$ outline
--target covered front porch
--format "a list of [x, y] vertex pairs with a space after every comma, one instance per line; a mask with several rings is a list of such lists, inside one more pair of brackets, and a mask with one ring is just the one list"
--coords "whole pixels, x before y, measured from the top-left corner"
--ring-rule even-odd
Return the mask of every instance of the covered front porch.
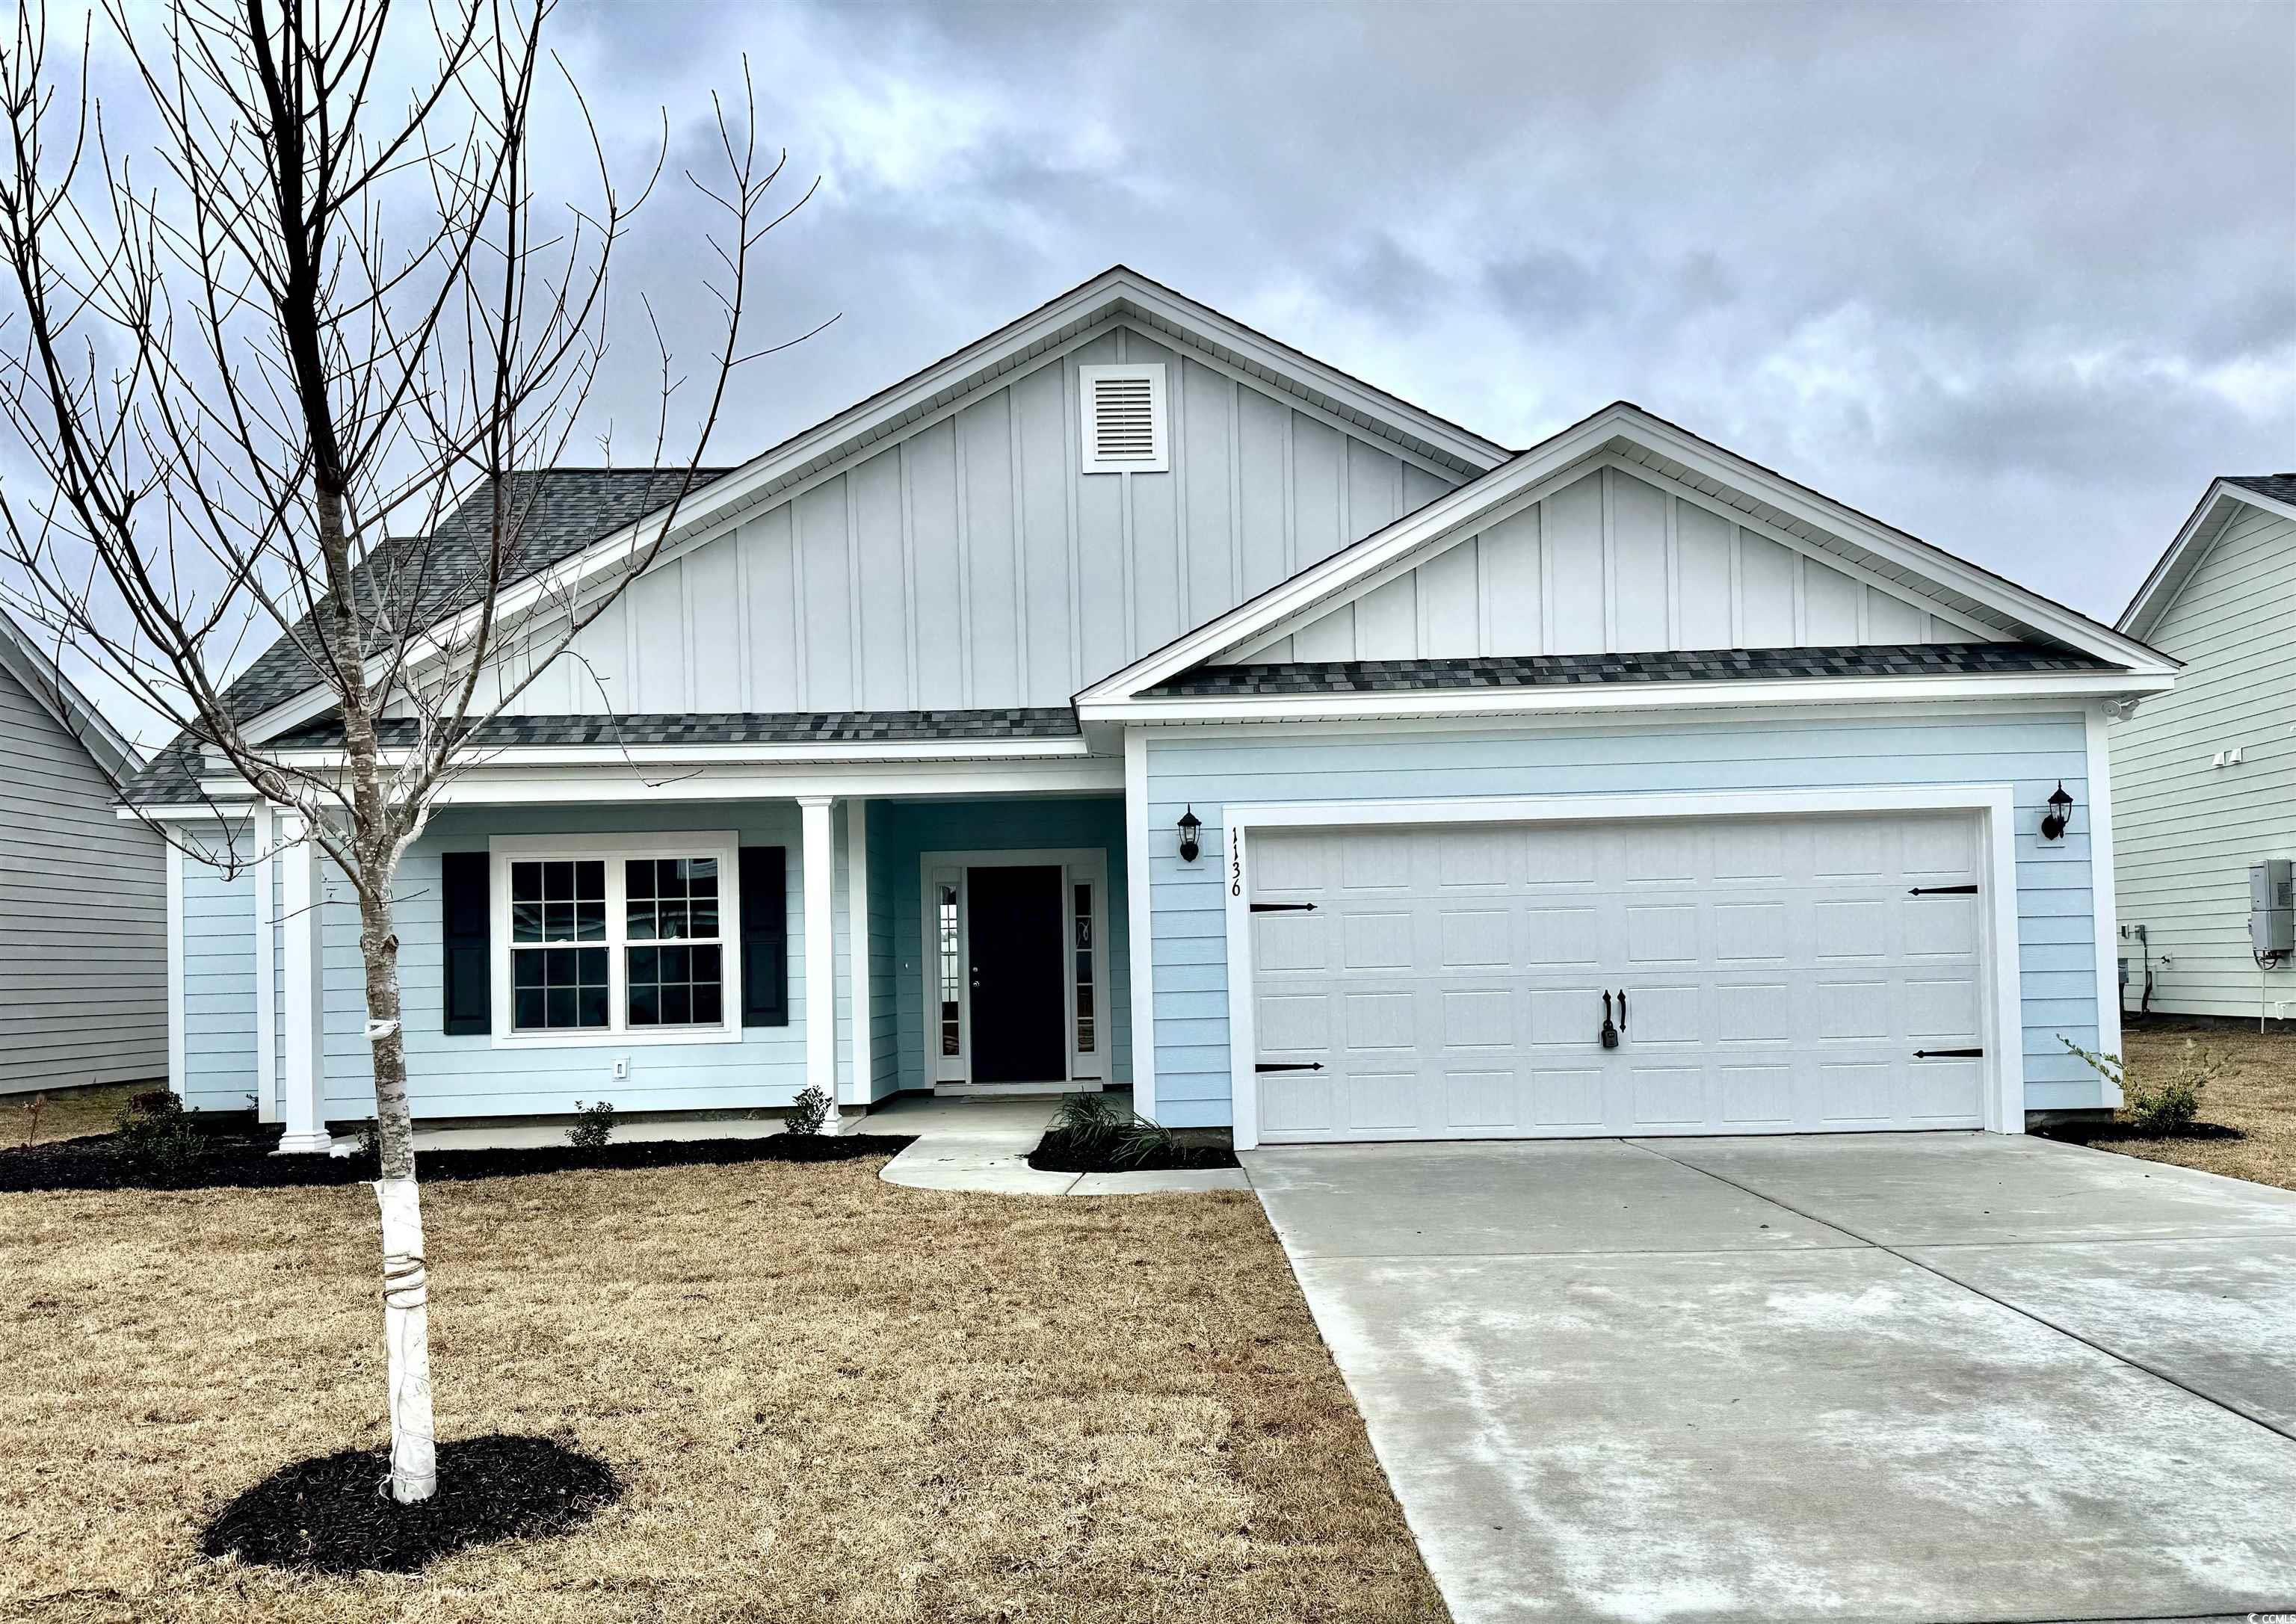
[[[443, 807], [403, 860], [397, 896], [414, 1116], [431, 1129], [550, 1120], [604, 1099], [624, 1120], [737, 1119], [785, 1109], [808, 1087], [820, 1087], [846, 1120], [898, 1095], [1046, 1094], [1129, 1085], [1131, 1019], [1124, 800], [1119, 793], [821, 795], [713, 799], [672, 792], [655, 800], [576, 804], [472, 804]], [[258, 1093], [286, 1129], [282, 1149], [319, 1151], [374, 1114], [356, 909], [340, 878], [302, 845], [272, 858], [278, 920], [257, 980], [278, 985], [276, 1074]]]

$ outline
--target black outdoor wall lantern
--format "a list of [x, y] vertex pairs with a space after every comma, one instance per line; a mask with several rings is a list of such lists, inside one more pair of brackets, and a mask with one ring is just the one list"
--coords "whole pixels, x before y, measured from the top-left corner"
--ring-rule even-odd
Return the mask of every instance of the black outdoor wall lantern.
[[2041, 820], [2039, 830], [2042, 840], [2053, 842], [2062, 838], [2069, 827], [2070, 810], [2075, 801], [2061, 782], [2047, 800], [2049, 810]]
[[1201, 850], [1198, 836], [1201, 826], [1201, 820], [1196, 817], [1191, 806], [1183, 815], [1177, 824], [1179, 838], [1178, 854], [1183, 863], [1193, 863], [1197, 859]]

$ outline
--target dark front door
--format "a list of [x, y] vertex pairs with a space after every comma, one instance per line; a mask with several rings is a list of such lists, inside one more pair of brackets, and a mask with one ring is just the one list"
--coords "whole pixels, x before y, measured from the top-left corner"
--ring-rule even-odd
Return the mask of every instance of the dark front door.
[[967, 873], [971, 1007], [973, 1038], [971, 1080], [976, 1084], [1059, 1082], [1066, 1080], [1068, 1047], [1065, 1028], [1066, 957], [1062, 933], [1062, 870], [1058, 865], [972, 867]]

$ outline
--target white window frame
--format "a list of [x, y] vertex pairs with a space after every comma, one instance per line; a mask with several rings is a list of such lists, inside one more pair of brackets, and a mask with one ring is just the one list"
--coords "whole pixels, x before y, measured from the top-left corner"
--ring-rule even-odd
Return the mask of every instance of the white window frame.
[[[1114, 1023], [1110, 1001], [1112, 981], [1109, 936], [1108, 857], [1106, 849], [1033, 849], [924, 852], [920, 857], [921, 968], [927, 1082], [937, 1089], [1009, 1091], [1041, 1087], [1057, 1089], [1080, 1084], [1105, 1089], [1114, 1085]], [[969, 898], [964, 875], [971, 867], [1055, 866], [1062, 868], [1060, 921], [1062, 936], [1062, 1005], [1067, 1077], [1037, 1084], [976, 1084], [972, 1081], [973, 1018], [970, 999], [971, 958]], [[941, 1054], [937, 888], [952, 873], [958, 886], [960, 1046], [955, 1056]], [[1080, 883], [1092, 885], [1093, 975], [1095, 1046], [1088, 1054], [1078, 1049], [1073, 887]]]
[[[501, 1050], [735, 1043], [742, 1039], [741, 909], [738, 835], [715, 831], [586, 835], [505, 836], [490, 839], [490, 965], [492, 980], [493, 1046]], [[600, 860], [605, 862], [607, 936], [603, 945], [609, 950], [609, 1027], [545, 1031], [516, 1031], [512, 1023], [510, 872], [512, 862]], [[627, 1021], [626, 860], [655, 860], [672, 857], [715, 858], [719, 873], [719, 939], [724, 994], [721, 1022], [709, 1026], [631, 1028]]]
[[[1122, 363], [1079, 365], [1078, 370], [1078, 396], [1080, 406], [1080, 472], [1086, 474], [1168, 472], [1170, 466], [1170, 415], [1164, 363]], [[1152, 451], [1144, 458], [1102, 458], [1097, 452], [1095, 383], [1111, 380], [1137, 380], [1147, 383]]]

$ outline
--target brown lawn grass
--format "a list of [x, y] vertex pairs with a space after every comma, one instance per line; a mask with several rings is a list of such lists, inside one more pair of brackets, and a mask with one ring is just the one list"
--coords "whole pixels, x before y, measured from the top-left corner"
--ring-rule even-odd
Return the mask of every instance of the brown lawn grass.
[[162, 1082], [106, 1085], [46, 1091], [44, 1095], [11, 1095], [0, 1097], [0, 1149], [111, 1132], [129, 1095], [148, 1087], [166, 1086]]
[[460, 1554], [420, 1576], [313, 1580], [198, 1557], [198, 1527], [225, 1500], [289, 1460], [382, 1440], [375, 1211], [365, 1189], [0, 1195], [0, 1271], [11, 1284], [0, 1348], [0, 1617], [44, 1620], [1415, 1620], [1446, 1617], [1277, 1244], [1249, 1194], [1061, 1201], [950, 1195], [888, 1186], [873, 1161], [545, 1176], [427, 1189], [438, 1418], [443, 1437], [500, 1431], [551, 1434], [605, 1458], [626, 1482], [625, 1499], [568, 1536]]
[[2188, 1039], [2215, 1051], [2231, 1063], [2227, 1074], [2207, 1086], [2202, 1099], [2200, 1120], [2241, 1129], [2247, 1137], [2237, 1141], [2192, 1139], [2128, 1139], [2098, 1142], [2100, 1148], [2296, 1190], [2296, 1035], [2165, 1021], [2126, 1033], [2124, 1046], [2132, 1077], [2142, 1077], [2146, 1068], [2166, 1065]]

